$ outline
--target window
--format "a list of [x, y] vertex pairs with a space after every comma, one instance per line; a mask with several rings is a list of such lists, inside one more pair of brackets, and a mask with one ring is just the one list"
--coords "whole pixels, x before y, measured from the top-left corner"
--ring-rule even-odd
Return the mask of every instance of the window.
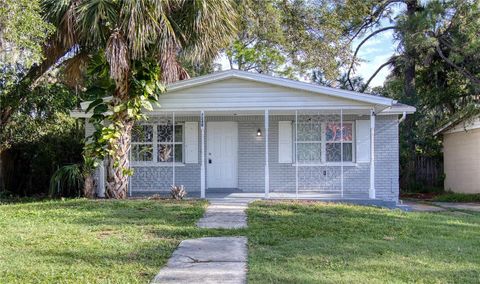
[[312, 122], [307, 122], [298, 124], [297, 141], [297, 154], [299, 162], [312, 163], [320, 163], [322, 160], [322, 125], [318, 123]]
[[175, 162], [182, 162], [183, 144], [183, 125], [175, 125], [175, 139], [173, 139], [173, 125], [157, 125], [157, 144], [158, 142], [157, 151], [157, 162], [172, 162], [174, 155], [173, 151], [175, 151]]
[[331, 123], [326, 123], [326, 131], [325, 135], [326, 143], [326, 162], [340, 162], [342, 155], [342, 141], [343, 143], [343, 161], [353, 161], [353, 123], [343, 123], [343, 142], [342, 139], [342, 134], [341, 123], [337, 122]]
[[135, 125], [132, 131], [132, 149], [131, 156], [133, 162], [166, 163], [172, 163], [175, 156], [175, 162], [179, 163], [183, 163], [183, 124], [175, 124], [175, 135], [174, 132], [174, 128], [172, 124], [147, 124], [145, 125]]
[[342, 142], [343, 144], [343, 161], [349, 162], [353, 162], [353, 145], [354, 141], [353, 136], [353, 122], [343, 122], [343, 142], [342, 139], [342, 131], [340, 122], [328, 122], [308, 121], [306, 122], [298, 123], [297, 140], [296, 144], [297, 150], [297, 158], [300, 163], [312, 163], [316, 164], [320, 163], [339, 162], [341, 161], [342, 153]]
[[131, 150], [132, 156], [132, 161], [153, 162], [153, 125], [136, 125], [132, 130], [132, 152]]

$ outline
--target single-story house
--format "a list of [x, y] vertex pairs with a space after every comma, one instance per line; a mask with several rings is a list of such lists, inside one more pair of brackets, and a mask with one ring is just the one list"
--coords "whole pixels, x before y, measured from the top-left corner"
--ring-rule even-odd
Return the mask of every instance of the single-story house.
[[[132, 133], [131, 163], [134, 173], [130, 178], [129, 189], [131, 195], [169, 192], [171, 184], [184, 185], [189, 193], [204, 197], [212, 192], [224, 190], [259, 193], [268, 198], [277, 194], [288, 196], [300, 196], [314, 193], [327, 194], [340, 198], [362, 198], [397, 202], [399, 195], [399, 140], [398, 125], [407, 115], [414, 112], [415, 108], [385, 97], [326, 87], [314, 84], [237, 70], [228, 70], [173, 83], [167, 86], [167, 92], [160, 97], [160, 107], [148, 112], [148, 120], [138, 123]], [[85, 111], [89, 102], [84, 102], [81, 110], [71, 112], [75, 117], [89, 117]], [[99, 194], [104, 192], [104, 169], [99, 169], [97, 177], [100, 185]], [[92, 125], [86, 123], [86, 137], [93, 133]]]
[[443, 135], [443, 147], [444, 169], [445, 177], [444, 186], [445, 190], [461, 193], [480, 193], [480, 116], [476, 116], [461, 119], [445, 125], [436, 131], [435, 135]]

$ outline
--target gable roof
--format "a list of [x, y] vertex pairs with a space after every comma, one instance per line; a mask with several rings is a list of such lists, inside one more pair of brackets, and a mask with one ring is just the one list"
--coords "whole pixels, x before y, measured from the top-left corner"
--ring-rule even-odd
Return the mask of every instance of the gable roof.
[[433, 135], [436, 136], [440, 134], [451, 133], [452, 133], [471, 130], [480, 128], [480, 115], [476, 115], [470, 114], [471, 115], [462, 116], [443, 125], [439, 128], [434, 131]]
[[167, 85], [167, 92], [171, 92], [219, 81], [234, 78], [247, 80], [300, 90], [334, 97], [352, 100], [372, 104], [390, 107], [398, 101], [389, 98], [340, 89], [322, 86], [315, 84], [267, 75], [256, 73], [231, 69], [231, 70], [216, 72], [210, 74], [176, 82], [172, 84]]
[[[373, 107], [381, 115], [388, 115], [409, 114], [415, 112], [415, 108], [385, 97], [323, 86], [315, 84], [250, 72], [235, 70], [226, 70], [173, 83], [167, 85], [167, 91], [161, 98], [162, 109], [168, 110], [192, 110], [196, 109], [209, 110], [253, 108], [266, 108], [271, 107], [279, 109], [309, 109], [349, 106], [353, 109], [358, 107], [366, 109]], [[81, 102], [81, 110], [86, 110], [90, 102]], [[76, 116], [81, 117], [88, 115], [79, 110]], [[105, 97], [104, 101], [109, 101], [112, 97]]]

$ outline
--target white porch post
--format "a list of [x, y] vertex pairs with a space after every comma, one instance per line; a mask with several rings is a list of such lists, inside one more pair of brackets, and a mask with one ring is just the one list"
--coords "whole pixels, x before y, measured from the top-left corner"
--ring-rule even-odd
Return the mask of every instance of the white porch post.
[[268, 199], [269, 197], [269, 183], [270, 185], [269, 178], [269, 110], [265, 109], [264, 119], [265, 127], [265, 198]]
[[343, 199], [344, 195], [344, 152], [343, 148], [344, 136], [343, 114], [343, 109], [340, 109], [340, 116], [341, 140], [340, 142], [341, 146], [341, 196]]
[[203, 109], [200, 114], [200, 118], [201, 138], [201, 172], [200, 170], [201, 178], [200, 176], [201, 184], [201, 198], [205, 198], [205, 115]]
[[173, 156], [172, 165], [172, 172], [173, 176], [172, 181], [173, 179], [172, 185], [175, 186], [175, 165], [175, 112], [172, 112], [172, 132], [172, 140], [173, 144], [172, 149], [173, 153], [172, 158]]
[[295, 161], [295, 185], [296, 199], [298, 199], [298, 184], [299, 186], [298, 177], [298, 154], [297, 156], [298, 150], [297, 152], [298, 145], [297, 141], [298, 137], [298, 130], [297, 132], [298, 126], [298, 110], [296, 110], [295, 113], [295, 141], [294, 145]]
[[375, 151], [374, 149], [375, 141], [375, 118], [376, 114], [375, 114], [374, 110], [371, 110], [370, 117], [370, 144], [371, 142], [370, 149], [370, 183], [369, 194], [369, 198], [374, 199], [376, 198], [375, 185], [375, 159], [374, 155]]
[[[97, 195], [98, 197], [103, 198], [105, 197], [105, 166], [104, 161], [103, 159], [100, 163], [99, 167], [98, 176]], [[129, 195], [131, 196], [130, 183], [129, 181], [129, 185], [128, 187], [129, 191]]]

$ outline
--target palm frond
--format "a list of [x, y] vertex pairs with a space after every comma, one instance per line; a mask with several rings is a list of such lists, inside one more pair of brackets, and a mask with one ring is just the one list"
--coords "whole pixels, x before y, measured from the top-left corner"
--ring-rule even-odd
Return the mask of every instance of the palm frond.
[[161, 19], [164, 14], [164, 1], [139, 0], [137, 1], [124, 1], [121, 6], [120, 13], [120, 17], [121, 21], [119, 25], [128, 43], [129, 50], [132, 59], [139, 59], [145, 56], [148, 47], [154, 43], [158, 35], [161, 28]]
[[64, 63], [65, 67], [64, 71], [62, 75], [62, 81], [66, 84], [71, 87], [78, 87], [83, 85], [85, 73], [87, 69], [87, 65], [90, 60], [90, 57], [87, 52], [81, 51], [73, 57], [68, 59]]
[[82, 0], [76, 7], [78, 35], [82, 44], [82, 45], [98, 47], [99, 46], [104, 46], [109, 38], [112, 30], [114, 30], [119, 19], [119, 3], [124, 1], [106, 0]]
[[237, 15], [233, 1], [186, 1], [178, 17], [174, 17], [177, 21], [178, 27], [180, 27], [185, 36], [182, 45], [182, 56], [189, 60], [194, 61], [208, 60], [217, 56], [220, 49], [224, 48], [230, 44], [236, 34]]
[[50, 22], [56, 26], [55, 40], [57, 44], [66, 47], [70, 47], [76, 44], [78, 39], [76, 31], [77, 29], [77, 15], [76, 10], [78, 6], [82, 0], [42, 0], [42, 10], [45, 11], [45, 16], [46, 20]]

